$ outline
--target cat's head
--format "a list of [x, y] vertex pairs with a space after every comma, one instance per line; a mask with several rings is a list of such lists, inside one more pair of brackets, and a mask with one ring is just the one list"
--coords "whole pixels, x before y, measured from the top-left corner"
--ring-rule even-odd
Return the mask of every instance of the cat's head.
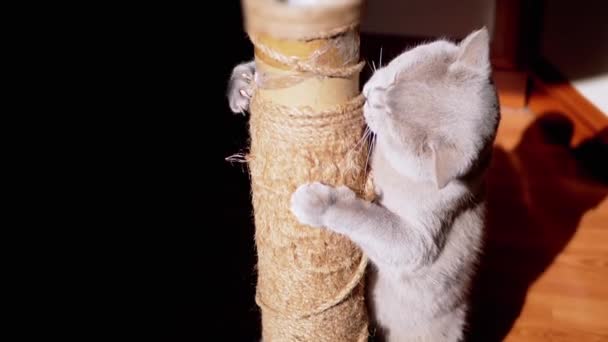
[[366, 99], [364, 115], [370, 129], [376, 134], [377, 144], [376, 149], [381, 149], [386, 158], [398, 172], [419, 181], [433, 182], [440, 190], [452, 180], [464, 174], [469, 169], [481, 150], [494, 138], [499, 119], [497, 96], [491, 78], [491, 67], [489, 53], [489, 38], [488, 31], [484, 28], [472, 33], [458, 44], [441, 40], [421, 45], [405, 52], [374, 73], [362, 90]]

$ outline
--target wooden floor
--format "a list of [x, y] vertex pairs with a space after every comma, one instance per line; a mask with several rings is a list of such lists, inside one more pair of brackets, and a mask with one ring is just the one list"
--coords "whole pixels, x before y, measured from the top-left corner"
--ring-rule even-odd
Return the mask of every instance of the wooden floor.
[[476, 302], [471, 329], [474, 341], [608, 341], [608, 172], [604, 164], [608, 164], [608, 130], [592, 133], [567, 116], [566, 109], [539, 96], [531, 104], [531, 110], [511, 111], [504, 109], [489, 177], [489, 228], [487, 249], [475, 291]]

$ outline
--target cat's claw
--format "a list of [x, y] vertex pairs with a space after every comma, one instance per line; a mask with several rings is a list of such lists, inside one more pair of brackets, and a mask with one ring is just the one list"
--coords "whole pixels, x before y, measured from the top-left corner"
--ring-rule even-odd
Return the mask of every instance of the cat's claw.
[[240, 92], [240, 95], [244, 97], [244, 98], [251, 99], [252, 95], [252, 93], [251, 89], [242, 89], [238, 92]]

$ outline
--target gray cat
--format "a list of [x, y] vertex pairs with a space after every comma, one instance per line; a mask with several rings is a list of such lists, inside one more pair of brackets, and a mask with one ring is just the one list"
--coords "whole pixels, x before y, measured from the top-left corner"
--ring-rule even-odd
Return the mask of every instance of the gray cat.
[[[371, 315], [379, 333], [386, 341], [460, 341], [464, 335], [470, 285], [481, 250], [484, 232], [484, 175], [489, 163], [500, 114], [496, 92], [491, 79], [488, 31], [484, 28], [472, 33], [459, 44], [441, 40], [421, 45], [403, 53], [374, 73], [362, 90], [366, 99], [364, 114], [368, 126], [375, 136], [371, 172], [378, 197], [376, 204], [359, 198], [349, 188], [328, 186], [320, 183], [302, 184], [292, 196], [291, 210], [301, 223], [343, 234], [356, 243], [371, 260], [368, 298]], [[235, 67], [229, 87], [230, 106], [235, 113], [247, 110], [250, 93], [249, 82], [254, 78], [255, 64], [251, 61]]]

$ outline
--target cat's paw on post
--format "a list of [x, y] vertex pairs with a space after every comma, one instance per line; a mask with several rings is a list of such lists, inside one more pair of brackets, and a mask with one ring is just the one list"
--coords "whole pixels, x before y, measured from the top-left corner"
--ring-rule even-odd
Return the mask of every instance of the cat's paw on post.
[[336, 189], [318, 182], [303, 184], [296, 189], [291, 198], [291, 211], [300, 223], [319, 228], [323, 226], [323, 215], [331, 205], [333, 205], [336, 199], [335, 193]]
[[356, 198], [355, 194], [352, 190], [345, 186], [340, 186], [336, 188], [318, 182], [314, 182], [299, 186], [292, 196], [291, 201], [291, 211], [300, 223], [320, 228], [324, 226], [323, 221], [323, 217], [327, 210], [338, 202], [351, 200]]
[[356, 195], [354, 191], [348, 187], [344, 185], [342, 185], [335, 188], [336, 201], [345, 202], [353, 200], [355, 200], [357, 196]]
[[253, 90], [252, 88], [255, 75], [255, 62], [251, 62], [243, 63], [238, 65], [234, 68], [229, 82], [228, 91], [228, 97], [230, 109], [235, 113], [240, 113], [244, 114], [244, 112], [249, 110], [249, 105]]

